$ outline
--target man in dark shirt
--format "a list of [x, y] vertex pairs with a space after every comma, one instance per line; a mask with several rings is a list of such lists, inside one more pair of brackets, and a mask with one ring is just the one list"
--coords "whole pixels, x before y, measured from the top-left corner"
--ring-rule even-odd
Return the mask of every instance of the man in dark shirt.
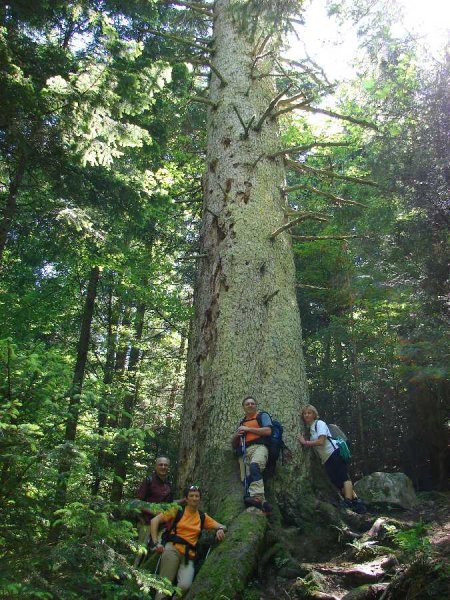
[[[136, 493], [136, 499], [140, 501], [152, 503], [169, 503], [174, 502], [172, 487], [168, 479], [168, 473], [170, 465], [170, 461], [167, 457], [161, 456], [156, 459], [154, 472], [143, 480]], [[150, 523], [153, 516], [156, 516], [147, 508], [141, 506], [141, 513], [138, 524], [138, 532], [139, 534], [138, 541], [140, 545], [146, 547], [150, 538]], [[142, 560], [143, 554], [141, 550], [135, 560], [134, 566], [137, 567]]]

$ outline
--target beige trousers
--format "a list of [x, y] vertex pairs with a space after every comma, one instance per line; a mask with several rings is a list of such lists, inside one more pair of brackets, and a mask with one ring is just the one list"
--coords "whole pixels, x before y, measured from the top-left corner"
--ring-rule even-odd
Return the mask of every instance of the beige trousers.
[[[191, 586], [194, 578], [194, 561], [190, 559], [186, 565], [185, 562], [185, 557], [174, 547], [172, 543], [168, 542], [165, 546], [164, 552], [161, 556], [159, 575], [168, 579], [173, 583], [177, 577], [177, 581], [176, 585], [181, 588], [182, 594], [184, 596]], [[167, 600], [168, 596], [158, 592], [155, 597], [155, 600]]]
[[[244, 481], [244, 473], [246, 473], [247, 477], [251, 482], [248, 488], [249, 495], [253, 497], [255, 496], [264, 501], [265, 497], [264, 482], [262, 478], [262, 474], [266, 466], [268, 458], [268, 448], [262, 444], [256, 444], [246, 448], [245, 461], [240, 458], [239, 459], [241, 475], [241, 480]], [[250, 467], [251, 463], [258, 465], [259, 469], [260, 478], [254, 481], [252, 480], [255, 475], [254, 470], [256, 469]]]

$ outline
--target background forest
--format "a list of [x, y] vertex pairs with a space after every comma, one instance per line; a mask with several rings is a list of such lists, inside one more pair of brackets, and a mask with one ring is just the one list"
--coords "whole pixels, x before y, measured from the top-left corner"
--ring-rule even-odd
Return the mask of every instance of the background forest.
[[[0, 292], [0, 448], [1, 596], [9, 598], [145, 597], [154, 576], [130, 570], [128, 562], [136, 542], [126, 503], [158, 454], [169, 455], [176, 470], [186, 354], [198, 251], [208, 101], [204, 93], [210, 70], [203, 57], [209, 25], [198, 3], [128, 0], [89, 0], [29, 2], [11, 0], [0, 4]], [[333, 81], [306, 54], [285, 63], [286, 79], [278, 84], [281, 91], [294, 79], [299, 99], [298, 111], [279, 109], [283, 139], [298, 167], [290, 170], [285, 199], [298, 223], [291, 229], [310, 398], [328, 421], [340, 424], [352, 443], [354, 479], [374, 471], [401, 471], [410, 476], [418, 490], [446, 489], [448, 482], [448, 258], [450, 122], [450, 54], [443, 49], [438, 59], [421, 60], [415, 39], [394, 37], [390, 28], [393, 16], [383, 11], [382, 2], [332, 3], [329, 12], [360, 29], [357, 75], [353, 81]]]

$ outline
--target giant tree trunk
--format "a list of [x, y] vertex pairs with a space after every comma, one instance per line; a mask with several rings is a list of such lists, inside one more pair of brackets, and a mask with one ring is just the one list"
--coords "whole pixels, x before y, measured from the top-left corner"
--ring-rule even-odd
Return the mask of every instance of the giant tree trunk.
[[[269, 57], [258, 60], [252, 68], [265, 34], [260, 30], [254, 38], [235, 24], [229, 9], [230, 0], [219, 0], [215, 3], [213, 64], [225, 81], [225, 86], [213, 73], [209, 97], [218, 107], [209, 109], [208, 129], [207, 170], [204, 179], [204, 199], [200, 254], [207, 256], [200, 259], [194, 301], [195, 313], [189, 345], [182, 429], [180, 465], [180, 485], [196, 480], [203, 484], [206, 509], [228, 524], [243, 510], [243, 491], [238, 479], [236, 460], [230, 448], [230, 440], [242, 415], [241, 401], [248, 394], [254, 395], [260, 406], [281, 420], [285, 427], [286, 444], [294, 451], [294, 457], [280, 476], [284, 481], [273, 486], [284, 489], [276, 498], [280, 511], [291, 520], [299, 517], [300, 493], [303, 507], [307, 498], [305, 471], [296, 438], [300, 430], [300, 406], [307, 400], [307, 388], [302, 351], [300, 320], [295, 291], [295, 275], [292, 249], [288, 234], [282, 233], [271, 240], [271, 234], [285, 222], [284, 205], [280, 191], [284, 184], [285, 174], [282, 159], [268, 157], [281, 148], [277, 121], [267, 117], [258, 131], [250, 129], [247, 137], [237, 112], [244, 123], [257, 123], [276, 94], [272, 77], [258, 77], [263, 73], [270, 73], [272, 66]], [[236, 546], [225, 542], [221, 561], [236, 562]], [[261, 533], [253, 541], [253, 557], [265, 529], [254, 526]], [[209, 597], [219, 597], [223, 588], [211, 588]], [[261, 53], [276, 49], [270, 40]], [[195, 584], [190, 596], [197, 594]]]

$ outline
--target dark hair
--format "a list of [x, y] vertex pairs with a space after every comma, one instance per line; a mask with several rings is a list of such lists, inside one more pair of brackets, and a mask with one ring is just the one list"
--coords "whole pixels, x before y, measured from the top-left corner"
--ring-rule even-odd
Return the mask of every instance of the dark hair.
[[184, 491], [184, 497], [187, 498], [189, 493], [189, 492], [196, 491], [201, 495], [201, 491], [199, 486], [194, 484], [193, 485], [187, 486]]
[[253, 395], [249, 395], [245, 397], [242, 402], [242, 406], [244, 406], [245, 402], [249, 399], [251, 399], [255, 401], [255, 405], [256, 404], [256, 400]]

